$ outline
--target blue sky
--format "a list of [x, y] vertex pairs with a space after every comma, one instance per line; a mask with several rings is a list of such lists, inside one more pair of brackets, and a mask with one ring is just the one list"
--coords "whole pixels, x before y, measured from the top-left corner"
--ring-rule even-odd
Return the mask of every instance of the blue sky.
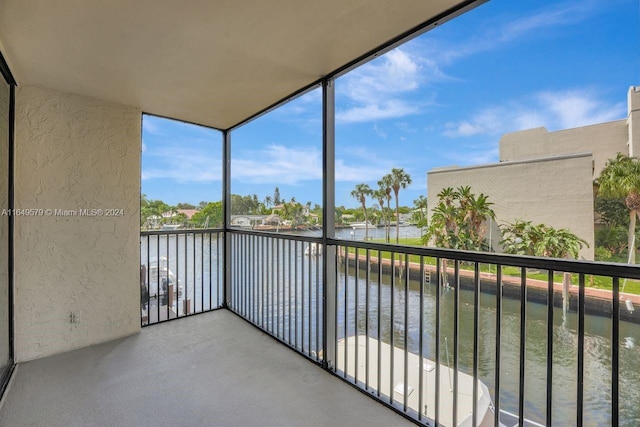
[[[377, 181], [394, 167], [402, 167], [412, 176], [413, 184], [401, 193], [400, 204], [409, 205], [420, 195], [426, 195], [426, 172], [438, 166], [488, 164], [498, 160], [498, 141], [503, 133], [541, 126], [556, 130], [626, 118], [626, 97], [629, 86], [640, 85], [640, 14], [638, 0], [523, 1], [493, 0], [423, 35], [336, 80], [336, 204], [354, 207], [359, 204], [348, 195], [357, 183], [364, 182], [375, 188]], [[321, 204], [321, 91], [315, 90], [253, 121], [232, 133], [232, 193], [255, 194], [262, 200], [278, 186], [283, 198]], [[221, 199], [221, 141], [219, 131], [147, 116], [143, 119], [142, 193], [171, 204]]]

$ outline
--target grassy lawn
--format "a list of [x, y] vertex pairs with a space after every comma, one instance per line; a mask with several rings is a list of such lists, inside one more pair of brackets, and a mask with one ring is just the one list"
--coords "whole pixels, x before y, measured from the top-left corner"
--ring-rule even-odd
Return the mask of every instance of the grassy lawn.
[[[608, 277], [587, 275], [585, 279], [586, 286], [598, 289], [612, 290], [612, 279]], [[634, 280], [628, 280], [625, 282], [621, 279], [620, 284], [621, 291], [624, 284], [624, 292], [635, 294], [640, 294], [640, 281]], [[421, 238], [417, 237], [405, 237], [400, 239], [400, 244], [408, 246], [422, 246]], [[503, 276], [520, 277], [520, 268], [509, 266], [502, 266]], [[527, 278], [547, 281], [548, 277], [547, 272], [536, 272], [532, 271], [527, 273]], [[495, 265], [480, 264], [480, 272], [491, 272], [495, 273], [496, 269]], [[425, 265], [436, 265], [436, 259], [432, 257], [424, 257], [424, 261]], [[420, 263], [420, 256], [414, 255], [409, 255], [409, 262]], [[554, 274], [554, 282], [559, 283], [563, 281], [563, 274]], [[384, 259], [391, 259], [391, 253], [387, 251], [382, 251], [380, 256]], [[461, 262], [460, 269], [472, 271], [473, 267]], [[374, 260], [378, 258], [378, 251], [374, 250], [370, 250], [370, 257]], [[572, 274], [572, 284], [578, 285], [578, 274]], [[384, 239], [373, 239], [372, 242], [379, 243], [384, 243]], [[349, 248], [349, 253], [355, 253], [355, 248]], [[359, 255], [365, 254], [365, 250], [359, 250]], [[391, 243], [396, 243], [393, 239]]]

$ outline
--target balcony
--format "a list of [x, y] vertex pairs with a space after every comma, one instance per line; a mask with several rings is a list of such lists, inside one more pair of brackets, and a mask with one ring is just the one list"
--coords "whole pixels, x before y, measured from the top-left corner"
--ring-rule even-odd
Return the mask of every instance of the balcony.
[[[417, 425], [441, 426], [640, 425], [638, 355], [640, 300], [624, 291], [627, 280], [640, 280], [640, 270], [635, 266], [524, 257], [346, 241], [335, 238], [336, 175], [335, 81], [352, 69], [478, 5], [484, 0], [364, 3], [360, 1], [284, 2], [279, 9], [254, 0], [236, 8], [229, 2], [203, 2], [187, 8], [167, 2], [108, 2], [84, 7], [61, 7], [60, 3], [5, 0], [0, 7], [0, 121], [2, 207], [19, 214], [3, 216], [0, 226], [0, 381], [2, 395], [0, 425]], [[322, 101], [316, 113], [322, 139], [322, 237], [237, 230], [231, 226], [231, 138], [235, 130], [257, 117], [315, 89]], [[220, 132], [221, 229], [140, 233], [141, 119], [143, 112], [207, 126]], [[606, 289], [593, 289], [592, 279]]]
[[[141, 334], [21, 364], [14, 377], [0, 414], [5, 425], [104, 425], [160, 425], [220, 423], [226, 425], [293, 425], [312, 423], [323, 425], [457, 425], [497, 426], [571, 424], [634, 425], [639, 416], [636, 391], [631, 385], [639, 380], [634, 359], [638, 353], [629, 338], [638, 331], [638, 297], [619, 293], [626, 278], [640, 279], [640, 273], [628, 266], [407, 247], [329, 239], [325, 247], [321, 238], [239, 230], [197, 230], [189, 231], [145, 232], [141, 234]], [[591, 275], [607, 276], [613, 290], [596, 292], [584, 285]], [[567, 291], [557, 280], [567, 277], [557, 272], [574, 274], [578, 282]], [[226, 244], [230, 265], [224, 269]], [[547, 280], [531, 278], [542, 274]]]
[[[638, 296], [619, 292], [628, 278], [639, 278], [635, 269], [628, 266], [403, 247], [331, 239], [325, 247], [319, 238], [233, 230], [226, 233], [230, 249], [229, 282], [226, 290], [223, 285], [224, 232], [206, 231], [146, 232], [141, 236], [143, 271], [142, 281], [149, 290], [142, 298], [143, 324], [156, 323], [217, 309], [227, 303], [227, 308], [296, 352], [408, 418], [425, 425], [563, 425], [597, 421], [604, 425], [632, 425], [640, 414], [633, 403], [636, 398], [634, 389], [625, 385], [640, 380], [633, 367], [636, 354], [634, 339], [640, 319], [635, 308], [640, 302]], [[585, 285], [595, 276], [612, 282], [612, 291], [596, 290]], [[162, 258], [165, 269], [145, 268], [156, 264]]]

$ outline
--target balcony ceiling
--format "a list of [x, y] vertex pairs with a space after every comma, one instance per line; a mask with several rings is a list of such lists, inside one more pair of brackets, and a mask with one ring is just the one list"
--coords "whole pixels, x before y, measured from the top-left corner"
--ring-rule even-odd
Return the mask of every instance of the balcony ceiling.
[[19, 84], [35, 84], [139, 107], [146, 112], [223, 129], [228, 129], [325, 76], [382, 47], [410, 30], [434, 19], [441, 23], [464, 4], [486, 1], [432, 0], [330, 0], [316, 1], [284, 0], [184, 0], [116, 0], [87, 2], [75, 0], [1, 0], [0, 5], [0, 39], [6, 58]]

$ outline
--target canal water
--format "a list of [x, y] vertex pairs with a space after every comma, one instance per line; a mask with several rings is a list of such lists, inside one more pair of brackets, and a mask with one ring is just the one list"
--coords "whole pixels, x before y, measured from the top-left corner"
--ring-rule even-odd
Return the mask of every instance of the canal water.
[[[338, 339], [344, 338], [345, 322], [348, 335], [365, 334], [365, 317], [369, 319], [369, 334], [389, 343], [392, 332], [396, 346], [404, 346], [404, 318], [405, 296], [404, 283], [396, 278], [394, 287], [390, 275], [383, 275], [378, 296], [378, 277], [372, 272], [367, 282], [363, 273], [350, 268], [345, 277], [344, 269], [338, 273]], [[147, 239], [141, 237], [141, 259], [166, 257], [171, 269], [186, 286], [186, 294], [193, 298], [196, 311], [219, 305], [220, 297], [215, 285], [222, 271], [219, 256], [222, 246], [214, 234], [213, 239], [181, 236], [176, 245], [175, 236], [160, 238], [159, 252], [156, 237], [150, 237], [147, 253]], [[611, 318], [585, 315], [584, 373], [584, 424], [588, 426], [609, 425], [611, 417]], [[576, 420], [577, 392], [577, 314], [570, 311], [565, 317], [560, 309], [554, 309], [552, 400], [553, 425], [574, 425]], [[543, 424], [546, 412], [547, 368], [547, 306], [528, 301], [526, 309], [525, 417]], [[640, 325], [620, 322], [620, 353], [620, 426], [640, 426]], [[519, 300], [503, 298], [501, 340], [501, 409], [518, 413], [520, 306]], [[408, 289], [408, 350], [418, 354], [420, 338], [420, 285], [424, 286], [423, 356], [435, 360], [435, 311], [436, 301], [435, 286], [411, 281]], [[482, 292], [480, 299], [480, 326], [479, 377], [488, 386], [495, 402], [495, 344], [496, 296]], [[461, 290], [459, 294], [459, 366], [461, 371], [472, 374], [473, 360], [473, 292]], [[446, 353], [453, 364], [454, 292], [452, 288], [441, 289], [440, 302], [441, 363], [447, 364]], [[312, 271], [304, 305], [316, 306], [316, 272]], [[337, 230], [337, 236], [346, 240], [363, 240], [365, 230]], [[415, 227], [400, 227], [400, 240], [421, 235]], [[279, 299], [281, 307], [266, 308], [282, 313], [287, 323], [284, 297]], [[384, 238], [384, 230], [379, 228], [368, 233], [375, 238]], [[392, 287], [394, 295], [394, 318], [391, 322], [391, 297]], [[305, 261], [304, 251], [297, 251], [298, 262]], [[379, 313], [381, 328], [377, 330], [379, 297], [381, 309]], [[366, 303], [367, 289], [369, 297], [368, 307]], [[213, 284], [210, 292], [209, 277]], [[274, 268], [266, 263], [264, 268]], [[315, 261], [309, 265], [315, 269]]]

